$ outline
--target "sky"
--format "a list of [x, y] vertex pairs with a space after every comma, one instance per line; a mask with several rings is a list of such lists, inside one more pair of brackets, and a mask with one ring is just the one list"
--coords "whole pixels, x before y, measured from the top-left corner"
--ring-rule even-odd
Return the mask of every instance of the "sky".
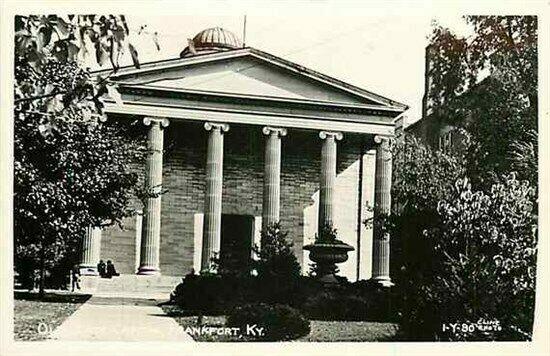
[[[406, 123], [411, 123], [421, 118], [422, 97], [424, 93], [424, 52], [433, 17], [426, 15], [396, 16], [364, 15], [358, 16], [346, 15], [302, 16], [281, 13], [268, 15], [246, 14], [246, 45], [259, 49], [408, 105], [410, 108], [406, 114]], [[136, 45], [141, 63], [178, 57], [180, 52], [187, 44], [187, 40], [203, 29], [218, 26], [233, 32], [242, 40], [244, 20], [244, 14], [210, 16], [127, 16], [131, 32], [130, 40]], [[468, 27], [458, 14], [434, 18], [441, 24], [460, 34], [468, 35]], [[157, 32], [160, 51], [156, 48], [153, 38], [153, 32]], [[146, 26], [139, 35], [140, 26]]]

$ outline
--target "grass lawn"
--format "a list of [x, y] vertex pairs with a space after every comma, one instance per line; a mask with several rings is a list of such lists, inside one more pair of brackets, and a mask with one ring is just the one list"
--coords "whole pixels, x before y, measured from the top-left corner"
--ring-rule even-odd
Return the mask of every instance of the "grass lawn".
[[[390, 341], [396, 337], [399, 325], [392, 323], [357, 321], [325, 321], [311, 320], [311, 333], [295, 341], [316, 342], [358, 342], [381, 341]], [[188, 316], [175, 306], [169, 305], [161, 306], [166, 314], [173, 317], [183, 328], [196, 326], [197, 316]], [[221, 342], [244, 341], [256, 341], [227, 335], [192, 335], [193, 339], [200, 342], [221, 341]], [[225, 316], [203, 316], [203, 325], [208, 326], [218, 326], [223, 327], [225, 324]]]
[[14, 300], [14, 339], [17, 341], [29, 341], [44, 340], [48, 338], [50, 333], [83, 304], [90, 296], [82, 295], [47, 293], [42, 300], [38, 300], [37, 293], [16, 292]]

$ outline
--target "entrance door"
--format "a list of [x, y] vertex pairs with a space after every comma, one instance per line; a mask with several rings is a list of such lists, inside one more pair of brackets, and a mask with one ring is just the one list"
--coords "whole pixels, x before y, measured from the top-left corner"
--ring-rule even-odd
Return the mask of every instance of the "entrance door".
[[222, 214], [222, 219], [220, 257], [220, 273], [239, 273], [241, 272], [248, 273], [250, 264], [252, 243], [253, 239], [254, 217], [250, 215], [242, 215]]

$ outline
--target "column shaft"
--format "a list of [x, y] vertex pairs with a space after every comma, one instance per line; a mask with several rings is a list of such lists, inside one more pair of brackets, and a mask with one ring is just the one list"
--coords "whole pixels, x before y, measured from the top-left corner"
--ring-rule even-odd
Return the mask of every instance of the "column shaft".
[[143, 123], [150, 126], [148, 134], [148, 155], [146, 165], [146, 173], [145, 182], [148, 195], [144, 210], [142, 226], [142, 234], [140, 254], [140, 263], [138, 274], [148, 275], [160, 273], [159, 263], [160, 245], [161, 211], [162, 178], [163, 158], [163, 131], [161, 126], [165, 127], [168, 126], [168, 120], [162, 120], [146, 118]]
[[224, 125], [209, 123], [205, 123], [205, 129], [209, 131], [207, 151], [206, 174], [206, 190], [204, 214], [203, 225], [203, 239], [201, 259], [201, 271], [211, 271], [211, 266], [212, 258], [220, 252], [221, 232], [222, 194], [223, 172], [223, 132], [229, 129], [228, 125]]
[[269, 224], [279, 222], [280, 216], [280, 182], [281, 160], [281, 136], [286, 136], [286, 129], [281, 129], [268, 127], [264, 127], [263, 132], [267, 136], [265, 146], [265, 162], [264, 171], [263, 194], [262, 217], [262, 230], [265, 230]]
[[[375, 208], [374, 215], [385, 214], [391, 213], [391, 192], [392, 170], [392, 156], [389, 139], [377, 136], [374, 141], [378, 144], [376, 148], [375, 177]], [[388, 233], [382, 231], [382, 226], [376, 222], [376, 215], [375, 217], [373, 244], [373, 255], [372, 278], [385, 286], [391, 286], [390, 271], [390, 237]]]
[[336, 140], [342, 140], [342, 133], [333, 133], [321, 131], [319, 135], [323, 142], [321, 153], [321, 164], [320, 185], [319, 208], [318, 228], [320, 232], [323, 225], [333, 225], [334, 219], [333, 211], [334, 205], [334, 189], [336, 177], [337, 153], [337, 147]]
[[86, 228], [85, 234], [82, 241], [81, 252], [81, 258], [80, 262], [81, 274], [86, 275], [93, 275], [97, 274], [97, 265], [99, 261], [100, 257], [101, 239], [101, 229], [97, 227], [90, 227], [92, 226]]

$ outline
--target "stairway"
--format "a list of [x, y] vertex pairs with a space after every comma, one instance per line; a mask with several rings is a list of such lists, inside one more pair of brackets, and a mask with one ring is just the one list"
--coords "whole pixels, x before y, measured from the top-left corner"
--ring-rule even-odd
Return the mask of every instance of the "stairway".
[[118, 297], [134, 297], [138, 296], [168, 299], [170, 294], [181, 281], [183, 277], [156, 275], [143, 275], [123, 274], [109, 279], [96, 276], [81, 276], [81, 283], [82, 292], [93, 294], [95, 296]]

